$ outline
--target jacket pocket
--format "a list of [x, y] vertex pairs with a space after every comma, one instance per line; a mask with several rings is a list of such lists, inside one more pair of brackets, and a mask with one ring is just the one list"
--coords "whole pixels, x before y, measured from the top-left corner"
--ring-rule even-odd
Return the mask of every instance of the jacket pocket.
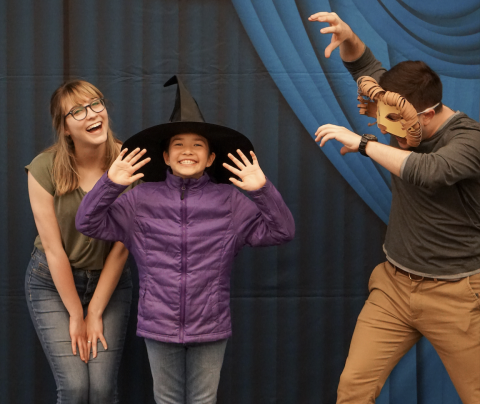
[[213, 318], [216, 323], [219, 323], [219, 293], [218, 289], [213, 293], [212, 304], [213, 304], [212, 309]]
[[145, 309], [145, 304], [146, 304], [145, 300], [145, 296], [147, 292], [147, 274], [146, 274], [141, 278], [143, 279], [141, 283], [141, 285], [139, 289], [139, 296], [138, 315], [139, 317], [145, 319], [144, 313], [146, 312]]
[[219, 281], [217, 277], [210, 285], [208, 293], [208, 297], [206, 302], [204, 306], [202, 317], [206, 323], [212, 322], [219, 323]]

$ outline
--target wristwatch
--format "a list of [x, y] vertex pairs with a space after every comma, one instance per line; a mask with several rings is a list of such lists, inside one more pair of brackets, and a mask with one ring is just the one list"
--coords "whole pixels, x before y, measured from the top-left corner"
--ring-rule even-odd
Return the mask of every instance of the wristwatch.
[[371, 134], [364, 134], [361, 138], [361, 139], [358, 150], [363, 156], [368, 156], [366, 153], [366, 146], [369, 141], [371, 141], [378, 142], [378, 141], [377, 137]]

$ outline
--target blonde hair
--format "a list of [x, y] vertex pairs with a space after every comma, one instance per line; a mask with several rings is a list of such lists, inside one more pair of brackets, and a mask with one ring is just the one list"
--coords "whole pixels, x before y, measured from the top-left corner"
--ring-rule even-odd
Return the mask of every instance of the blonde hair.
[[[56, 191], [56, 195], [60, 196], [73, 191], [79, 187], [79, 175], [77, 170], [75, 154], [75, 146], [70, 136], [65, 135], [65, 107], [67, 100], [71, 100], [77, 104], [81, 104], [86, 97], [91, 98], [103, 98], [103, 94], [93, 85], [83, 80], [72, 80], [63, 84], [53, 93], [50, 103], [50, 111], [52, 119], [52, 125], [56, 134], [56, 143], [45, 151], [55, 153], [52, 171], [52, 177]], [[122, 142], [115, 137], [109, 123], [107, 134], [106, 146], [103, 169], [107, 170], [115, 160], [119, 153], [118, 145]]]

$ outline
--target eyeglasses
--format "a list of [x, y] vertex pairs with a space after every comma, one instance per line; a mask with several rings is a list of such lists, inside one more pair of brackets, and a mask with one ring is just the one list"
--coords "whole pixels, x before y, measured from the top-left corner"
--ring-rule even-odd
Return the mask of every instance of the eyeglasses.
[[73, 108], [70, 112], [65, 115], [66, 119], [70, 114], [75, 120], [80, 121], [86, 118], [87, 114], [87, 109], [89, 106], [92, 111], [97, 113], [102, 112], [105, 108], [105, 102], [103, 98], [97, 98], [92, 101], [89, 105], [83, 106], [77, 106]]

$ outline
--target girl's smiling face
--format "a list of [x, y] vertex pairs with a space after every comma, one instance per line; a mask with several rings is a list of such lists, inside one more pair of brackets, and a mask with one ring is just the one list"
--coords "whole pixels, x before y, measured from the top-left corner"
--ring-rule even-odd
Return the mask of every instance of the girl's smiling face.
[[215, 153], [210, 153], [209, 146], [207, 139], [200, 135], [192, 133], [174, 135], [170, 140], [168, 152], [162, 153], [166, 164], [171, 167], [173, 175], [184, 178], [192, 178], [197, 179], [202, 176], [206, 168], [211, 166], [215, 158]]

